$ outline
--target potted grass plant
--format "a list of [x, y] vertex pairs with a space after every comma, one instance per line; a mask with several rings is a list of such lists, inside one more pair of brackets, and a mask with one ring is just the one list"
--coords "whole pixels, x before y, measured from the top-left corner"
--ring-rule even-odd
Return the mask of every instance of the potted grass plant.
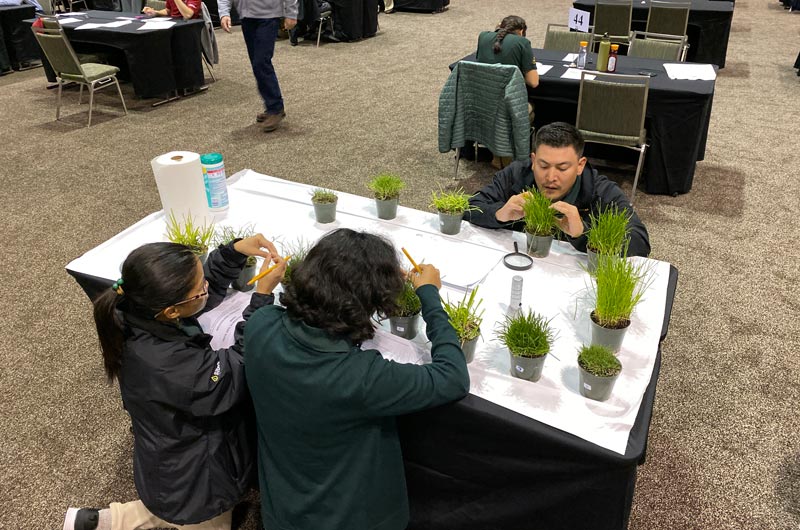
[[314, 208], [315, 217], [317, 222], [323, 224], [334, 222], [336, 217], [336, 209], [338, 200], [338, 196], [334, 191], [322, 188], [313, 189], [311, 200]]
[[579, 352], [578, 358], [579, 372], [579, 388], [582, 395], [590, 399], [601, 401], [607, 400], [610, 396], [617, 378], [622, 369], [621, 361], [607, 348], [600, 345], [582, 346]]
[[588, 263], [587, 268], [589, 273], [594, 273], [597, 265], [598, 258], [609, 256], [623, 256], [629, 230], [628, 225], [630, 214], [627, 210], [616, 205], [610, 205], [595, 215], [594, 213], [590, 214], [590, 227], [587, 233], [587, 253]]
[[302, 238], [299, 238], [293, 242], [283, 246], [283, 256], [290, 256], [287, 263], [283, 279], [281, 283], [285, 286], [291, 282], [292, 272], [297, 265], [303, 261], [311, 248], [312, 244]]
[[396, 311], [390, 318], [391, 333], [400, 337], [411, 340], [416, 337], [418, 330], [418, 322], [421, 309], [421, 301], [417, 295], [413, 285], [410, 281], [406, 281], [398, 298]]
[[[218, 230], [214, 239], [215, 246], [219, 246], [227, 244], [237, 239], [242, 239], [254, 235], [254, 229], [253, 225], [248, 225], [238, 230], [229, 226], [225, 226]], [[255, 286], [247, 284], [254, 276], [256, 271], [257, 261], [254, 256], [248, 256], [245, 265], [236, 280], [232, 282], [231, 287], [238, 291], [245, 292], [252, 290]]]
[[516, 377], [534, 382], [540, 379], [546, 356], [550, 351], [554, 333], [548, 320], [528, 309], [528, 312], [518, 312], [506, 316], [505, 321], [501, 323], [496, 335], [503, 344], [508, 348], [511, 359], [511, 374]]
[[443, 302], [443, 307], [449, 318], [449, 322], [455, 330], [467, 363], [469, 363], [473, 360], [478, 339], [480, 336], [480, 329], [483, 319], [484, 310], [479, 308], [483, 300], [476, 298], [478, 288], [476, 286], [470, 293], [465, 293], [464, 297], [461, 301], [452, 303], [448, 300]]
[[466, 193], [463, 188], [458, 188], [457, 190], [451, 191], [440, 190], [439, 192], [432, 192], [432, 201], [430, 206], [436, 209], [439, 215], [439, 226], [441, 233], [448, 235], [454, 235], [460, 232], [463, 215], [466, 211], [481, 211], [478, 207], [470, 205], [469, 200], [472, 196]]
[[592, 344], [603, 345], [615, 353], [619, 351], [626, 332], [630, 324], [631, 315], [635, 307], [640, 301], [647, 286], [645, 279], [646, 273], [643, 265], [630, 259], [613, 256], [608, 256], [598, 261], [594, 274], [595, 292], [595, 307], [590, 316]]
[[381, 173], [372, 179], [367, 186], [375, 195], [377, 214], [380, 219], [389, 220], [396, 218], [397, 209], [399, 202], [400, 193], [405, 187], [405, 183], [399, 176], [389, 173]]
[[166, 232], [165, 234], [169, 241], [187, 246], [195, 253], [204, 265], [209, 251], [209, 247], [215, 232], [215, 224], [197, 224], [191, 215], [183, 217], [182, 222], [177, 219], [172, 211], [171, 211], [166, 221]]
[[532, 188], [526, 194], [523, 206], [525, 228], [527, 243], [528, 254], [534, 257], [544, 258], [548, 256], [555, 231], [557, 227], [556, 211], [551, 206], [551, 201], [536, 189]]

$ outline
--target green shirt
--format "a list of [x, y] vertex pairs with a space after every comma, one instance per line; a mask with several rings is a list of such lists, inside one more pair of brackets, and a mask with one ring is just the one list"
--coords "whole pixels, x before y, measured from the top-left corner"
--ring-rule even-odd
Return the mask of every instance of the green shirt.
[[494, 31], [486, 31], [479, 35], [476, 59], [477, 62], [490, 64], [500, 64], [513, 65], [518, 67], [524, 76], [526, 74], [534, 68], [534, 57], [530, 41], [526, 38], [515, 34], [507, 34], [502, 41], [500, 53], [495, 54], [493, 49], [495, 40], [497, 33]]
[[401, 450], [394, 417], [461, 399], [469, 390], [469, 377], [464, 357], [455, 333], [442, 307], [437, 288], [427, 285], [418, 289], [429, 338], [432, 343], [432, 364], [419, 366], [386, 361], [376, 350], [363, 350], [346, 339], [331, 337], [324, 331], [290, 319], [284, 308], [273, 306], [266, 307], [252, 315], [245, 328], [245, 367], [248, 385], [256, 409], [259, 452], [258, 462], [263, 524], [266, 530], [403, 530], [408, 524], [409, 512]]

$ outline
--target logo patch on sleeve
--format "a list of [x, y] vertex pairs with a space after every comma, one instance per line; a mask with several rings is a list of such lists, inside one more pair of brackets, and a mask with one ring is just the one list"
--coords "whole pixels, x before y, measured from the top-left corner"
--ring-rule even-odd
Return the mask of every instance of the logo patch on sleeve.
[[217, 361], [214, 371], [211, 377], [211, 381], [213, 382], [217, 382], [218, 381], [220, 377], [221, 369], [219, 361]]

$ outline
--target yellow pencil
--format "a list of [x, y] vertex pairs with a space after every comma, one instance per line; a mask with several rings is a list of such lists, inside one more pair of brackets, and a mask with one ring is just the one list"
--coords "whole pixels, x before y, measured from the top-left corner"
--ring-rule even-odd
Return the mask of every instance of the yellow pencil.
[[[259, 280], [279, 266], [278, 262], [267, 269], [253, 277], [252, 279], [248, 281], [247, 285], [251, 285]], [[284, 258], [285, 261], [287, 261], [292, 257], [289, 255]]]
[[418, 265], [410, 255], [407, 250], [403, 247], [401, 247], [402, 252], [403, 252], [413, 266], [415, 270], [419, 273], [423, 272], [422, 271]]

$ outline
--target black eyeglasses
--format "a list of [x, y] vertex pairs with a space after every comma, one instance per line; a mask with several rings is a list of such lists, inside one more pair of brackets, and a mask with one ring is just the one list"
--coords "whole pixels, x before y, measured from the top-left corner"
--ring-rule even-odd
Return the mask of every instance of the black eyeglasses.
[[[200, 293], [182, 301], [172, 304], [167, 307], [172, 307], [181, 305], [195, 301], [204, 297], [208, 296], [208, 288], [209, 282], [205, 279], [204, 284], [203, 292]], [[164, 310], [168, 308], [164, 308], [153, 317], [156, 318], [165, 311]]]

